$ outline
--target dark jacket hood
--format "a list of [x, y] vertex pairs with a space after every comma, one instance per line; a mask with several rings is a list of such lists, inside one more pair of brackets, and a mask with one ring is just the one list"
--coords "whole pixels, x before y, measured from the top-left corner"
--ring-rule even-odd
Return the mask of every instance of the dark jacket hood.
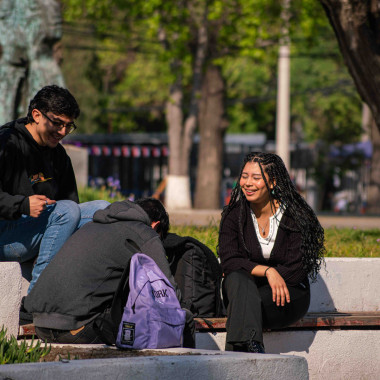
[[26, 118], [21, 118], [7, 123], [0, 127], [1, 130], [6, 131], [7, 129], [10, 131], [14, 130], [21, 134], [31, 143], [35, 146], [43, 150], [50, 149], [52, 149], [51, 148], [38, 145], [38, 144], [30, 133], [26, 127], [27, 122], [27, 118], [25, 117]]
[[102, 210], [99, 210], [94, 214], [93, 221], [97, 223], [101, 223], [106, 224], [113, 223], [121, 221], [132, 221], [141, 222], [149, 226], [151, 225], [150, 219], [146, 212], [138, 205], [128, 200], [123, 201], [115, 202], [110, 205], [106, 208]]
[[11, 128], [16, 130], [26, 135], [27, 130], [26, 130], [25, 126], [27, 123], [27, 119], [25, 118], [19, 118], [21, 119], [14, 120], [7, 123], [1, 126], [1, 129]]

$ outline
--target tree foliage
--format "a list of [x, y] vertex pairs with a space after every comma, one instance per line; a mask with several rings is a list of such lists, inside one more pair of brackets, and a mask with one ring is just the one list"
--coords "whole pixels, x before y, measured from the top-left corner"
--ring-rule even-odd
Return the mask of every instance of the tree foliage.
[[[202, 77], [210, 65], [220, 67], [225, 84], [225, 114], [229, 132], [265, 132], [270, 140], [275, 137], [275, 123], [278, 43], [281, 30], [281, 2], [273, 0], [244, 1], [240, 0], [132, 0], [127, 2], [120, 0], [63, 0], [67, 28], [78, 26], [91, 35], [93, 49], [89, 52], [84, 76], [92, 88], [91, 104], [85, 109], [85, 114], [96, 114], [89, 126], [96, 124], [102, 131], [163, 130], [170, 126], [169, 117], [176, 104], [176, 121], [182, 124], [178, 134], [178, 139], [186, 135], [186, 125], [193, 123], [190, 129], [189, 141], [197, 126], [196, 120], [202, 85]], [[358, 140], [361, 133], [360, 124], [361, 103], [342, 59], [330, 25], [319, 2], [312, 0], [292, 0], [290, 12], [291, 68], [291, 107], [292, 137], [294, 141], [308, 141], [323, 140], [331, 144], [341, 144]], [[207, 46], [199, 68], [196, 63], [200, 50], [200, 33], [203, 29]], [[182, 174], [187, 172], [188, 163], [176, 157], [171, 161], [186, 170], [173, 171]], [[179, 140], [180, 155], [189, 155], [183, 140]], [[79, 65], [72, 61], [74, 67]]]
[[[193, 9], [201, 2], [169, 1], [117, 1], [63, 0], [65, 21], [76, 24], [85, 20], [90, 23], [97, 50], [93, 51], [86, 75], [93, 86], [96, 82], [97, 98], [104, 94], [105, 78], [109, 78], [108, 89], [101, 104], [102, 110], [111, 113], [114, 129], [137, 130], [153, 124], [154, 129], [165, 128], [164, 115], [164, 105], [169, 93], [168, 89], [174, 80], [174, 73], [169, 64], [176, 57], [182, 62], [179, 68], [184, 91], [184, 106], [186, 110], [191, 87], [191, 76], [195, 39], [194, 32], [199, 22], [199, 14]], [[214, 31], [210, 46], [213, 62], [222, 67], [222, 74], [226, 81], [227, 114], [229, 122], [229, 132], [266, 132], [269, 138], [274, 138], [277, 67], [277, 44], [280, 27], [279, 18], [281, 2], [271, 1], [242, 2], [238, 1], [214, 1], [206, 2], [209, 7], [209, 29]], [[320, 134], [322, 124], [328, 131], [333, 124], [343, 126], [348, 123], [359, 125], [360, 107], [352, 82], [339, 53], [331, 28], [320, 4], [312, 0], [293, 0], [291, 25], [292, 67], [291, 83], [292, 87], [292, 118], [304, 126], [304, 135], [309, 141], [318, 138], [330, 139], [329, 134]], [[165, 25], [167, 49], [158, 41], [162, 26]], [[105, 129], [109, 119], [100, 117]], [[350, 113], [353, 117], [345, 118], [344, 113]], [[148, 122], [143, 123], [141, 116], [146, 117]], [[189, 3], [196, 4], [191, 8], [187, 7]], [[71, 60], [67, 59], [64, 66], [69, 64]]]

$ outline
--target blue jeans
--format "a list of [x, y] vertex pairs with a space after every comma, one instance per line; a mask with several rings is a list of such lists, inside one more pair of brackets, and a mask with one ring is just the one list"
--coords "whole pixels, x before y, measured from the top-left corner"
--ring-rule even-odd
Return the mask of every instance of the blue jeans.
[[0, 261], [16, 261], [21, 263], [37, 257], [32, 273], [32, 279], [29, 286], [28, 293], [30, 292], [42, 271], [48, 264], [66, 241], [74, 232], [86, 223], [92, 220], [93, 215], [98, 209], [103, 209], [110, 204], [106, 201], [95, 201], [78, 204], [69, 200], [62, 200], [48, 206], [37, 219], [26, 215], [16, 220], [0, 220]]

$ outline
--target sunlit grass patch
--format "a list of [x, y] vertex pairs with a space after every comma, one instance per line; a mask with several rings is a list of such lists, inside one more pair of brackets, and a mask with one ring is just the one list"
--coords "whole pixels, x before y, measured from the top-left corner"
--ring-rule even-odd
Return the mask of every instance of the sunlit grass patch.
[[[344, 228], [329, 228], [325, 230], [325, 237], [326, 257], [380, 257], [380, 229], [373, 229], [367, 230]], [[213, 224], [206, 227], [200, 226], [180, 226], [172, 225], [170, 231], [182, 236], [190, 236], [195, 238], [207, 245], [215, 254], [218, 242], [218, 233], [219, 225]]]
[[[325, 237], [326, 257], [380, 257], [380, 229], [371, 229], [365, 230], [355, 227], [353, 228], [331, 228], [325, 229]], [[182, 225], [171, 225], [170, 231], [181, 236], [190, 236], [197, 239], [206, 245], [216, 254], [218, 241], [219, 224], [214, 222], [206, 226]], [[79, 191], [80, 202], [84, 202], [101, 199], [111, 202], [123, 200], [126, 198], [119, 192], [113, 182], [108, 181], [106, 185], [103, 185], [97, 188], [91, 187], [87, 187]]]
[[325, 236], [327, 257], [380, 257], [380, 229], [375, 229], [363, 230], [355, 228], [350, 229], [350, 228], [330, 228], [325, 230]]
[[172, 225], [169, 232], [175, 233], [181, 236], [190, 236], [197, 239], [207, 246], [216, 254], [216, 250], [218, 242], [218, 237], [219, 225], [213, 224], [208, 225], [210, 226], [188, 226]]

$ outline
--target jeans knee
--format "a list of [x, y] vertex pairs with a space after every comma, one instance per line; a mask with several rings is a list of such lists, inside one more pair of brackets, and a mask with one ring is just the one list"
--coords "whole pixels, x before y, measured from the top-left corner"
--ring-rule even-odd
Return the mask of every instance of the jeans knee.
[[110, 202], [103, 200], [97, 200], [89, 202], [95, 207], [93, 208], [99, 209], [103, 209], [110, 205]]
[[89, 211], [90, 212], [97, 212], [95, 211], [104, 209], [110, 205], [110, 202], [103, 200], [93, 200], [95, 201], [91, 201], [84, 203], [80, 204], [80, 207]]
[[107, 207], [110, 203], [106, 201], [102, 200], [94, 200], [96, 201], [92, 201], [79, 204], [80, 211], [81, 215], [80, 217], [80, 221], [77, 227], [78, 229], [82, 227], [85, 224], [93, 220], [93, 215], [94, 215], [96, 211], [101, 210]]
[[81, 218], [91, 218], [92, 220], [93, 215], [96, 211], [101, 210], [105, 208], [111, 204], [107, 201], [101, 200], [94, 200], [96, 201], [91, 201], [79, 204], [79, 206], [81, 214]]
[[51, 215], [57, 217], [62, 221], [67, 223], [71, 223], [75, 226], [79, 223], [81, 216], [79, 205], [73, 201], [69, 200], [61, 200], [56, 202], [54, 209]]

